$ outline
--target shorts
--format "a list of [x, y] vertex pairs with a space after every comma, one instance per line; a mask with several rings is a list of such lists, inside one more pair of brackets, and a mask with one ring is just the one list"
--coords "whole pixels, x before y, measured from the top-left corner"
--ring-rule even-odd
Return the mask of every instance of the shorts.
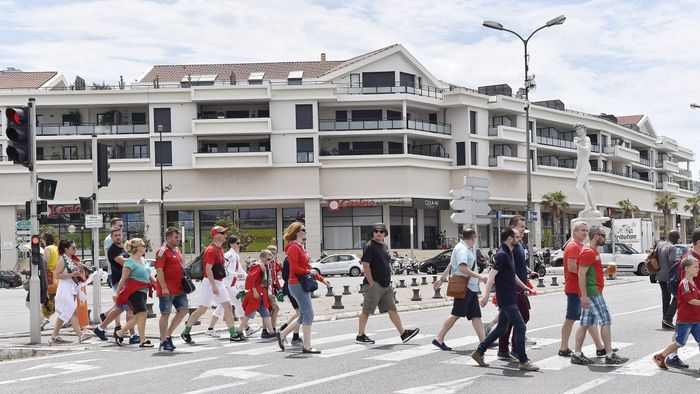
[[261, 299], [260, 305], [256, 312], [255, 312], [253, 312], [246, 316], [250, 319], [252, 319], [255, 317], [255, 313], [259, 313], [262, 319], [263, 318], [269, 318], [270, 316], [270, 312], [264, 305], [264, 301], [263, 303]]
[[591, 326], [595, 325], [602, 326], [611, 325], [611, 317], [606, 304], [605, 300], [602, 295], [589, 296], [589, 307], [582, 310], [580, 322], [580, 326]]
[[208, 307], [213, 303], [219, 305], [226, 302], [230, 302], [229, 294], [225, 286], [222, 281], [218, 280], [214, 281], [216, 286], [218, 290], [218, 296], [213, 293], [210, 280], [205, 278], [201, 282], [199, 304], [199, 306], [203, 306]]
[[[236, 316], [244, 316], [244, 311], [242, 307], [242, 303], [241, 299], [237, 298], [238, 290], [236, 287], [227, 287], [228, 295], [229, 293], [229, 298]], [[217, 305], [213, 315], [220, 319], [224, 317], [224, 309]]]
[[453, 307], [451, 313], [451, 315], [459, 317], [466, 317], [469, 321], [473, 318], [481, 318], [482, 316], [480, 307], [479, 303], [478, 294], [470, 290], [468, 290], [466, 297], [461, 299], [455, 298], [453, 302]]
[[[115, 302], [114, 309], [126, 311], [130, 308], [129, 307], [128, 305], [117, 305]], [[115, 295], [118, 287], [118, 283], [116, 284], [114, 284], [112, 288]]]
[[384, 287], [375, 281], [371, 286], [367, 287], [364, 293], [363, 311], [369, 315], [374, 314], [375, 310], [379, 308], [380, 313], [384, 313], [390, 311], [395, 311], [396, 309], [394, 294], [392, 286]]
[[146, 304], [147, 302], [147, 293], [137, 290], [132, 293], [129, 297], [128, 300], [134, 314], [148, 311], [147, 310]]
[[692, 334], [696, 342], [700, 344], [700, 323], [676, 323], [676, 335], [675, 344], [680, 347], [682, 347], [686, 345], [689, 335]]
[[566, 317], [564, 318], [567, 320], [578, 321], [581, 317], [581, 301], [579, 295], [575, 293], [566, 293], [567, 301]]
[[188, 309], [188, 298], [186, 293], [182, 293], [175, 296], [163, 296], [159, 297], [159, 307], [161, 314], [167, 314], [171, 313], [173, 305], [177, 311], [184, 309]]

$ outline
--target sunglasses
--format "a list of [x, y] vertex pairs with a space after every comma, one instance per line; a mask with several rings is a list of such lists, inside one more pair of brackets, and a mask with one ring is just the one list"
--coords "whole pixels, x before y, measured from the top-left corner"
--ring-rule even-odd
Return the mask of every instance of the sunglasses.
[[240, 241], [236, 241], [238, 242], [234, 242], [234, 244], [240, 245]]
[[306, 232], [306, 229], [301, 229], [298, 231], [302, 232]]
[[216, 232], [219, 234], [224, 235], [227, 233], [225, 232]]
[[373, 230], [374, 233], [384, 233], [384, 230], [378, 229]]

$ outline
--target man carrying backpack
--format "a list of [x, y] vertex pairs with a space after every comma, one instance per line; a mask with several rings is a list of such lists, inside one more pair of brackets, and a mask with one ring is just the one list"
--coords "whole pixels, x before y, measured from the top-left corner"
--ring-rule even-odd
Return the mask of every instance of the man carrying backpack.
[[662, 321], [661, 325], [663, 329], [675, 330], [673, 321], [677, 306], [675, 294], [668, 291], [668, 282], [669, 270], [676, 260], [676, 249], [674, 245], [679, 241], [680, 235], [678, 231], [674, 230], [668, 233], [668, 241], [662, 239], [658, 244], [656, 249], [659, 266], [659, 270], [655, 275], [661, 289], [662, 297]]

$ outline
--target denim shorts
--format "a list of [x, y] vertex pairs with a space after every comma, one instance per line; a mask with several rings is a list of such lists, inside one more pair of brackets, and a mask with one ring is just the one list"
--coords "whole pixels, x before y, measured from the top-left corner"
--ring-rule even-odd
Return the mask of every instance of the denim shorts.
[[289, 284], [289, 290], [291, 294], [296, 300], [299, 306], [300, 316], [298, 320], [300, 324], [305, 325], [311, 325], [314, 319], [314, 315], [311, 298], [311, 293], [307, 292], [302, 288], [300, 284]]
[[159, 307], [161, 314], [167, 314], [171, 313], [173, 305], [177, 311], [184, 309], [188, 309], [188, 299], [186, 293], [183, 293], [175, 296], [163, 296], [159, 297]]
[[696, 342], [700, 344], [700, 323], [676, 323], [676, 337], [675, 342], [680, 348], [686, 345], [689, 335], [692, 334]]
[[611, 317], [605, 301], [602, 295], [589, 296], [589, 307], [582, 310], [580, 325], [583, 326], [591, 326], [595, 325], [602, 326], [611, 325]]
[[[261, 299], [261, 301], [259, 307], [257, 310], [257, 314], [258, 312], [262, 318], [267, 318], [271, 316], [269, 311], [265, 306]], [[255, 312], [253, 312], [246, 316], [250, 319], [253, 319], [255, 316]]]
[[[130, 308], [129, 307], [128, 305], [117, 305], [115, 302], [114, 309], [126, 311]], [[118, 288], [118, 284], [119, 283], [115, 284], [114, 285], [112, 288], [115, 294], [116, 294], [117, 288]]]
[[579, 295], [574, 293], [566, 293], [567, 301], [566, 317], [564, 318], [567, 320], [577, 321], [580, 320], [581, 314], [581, 304]]

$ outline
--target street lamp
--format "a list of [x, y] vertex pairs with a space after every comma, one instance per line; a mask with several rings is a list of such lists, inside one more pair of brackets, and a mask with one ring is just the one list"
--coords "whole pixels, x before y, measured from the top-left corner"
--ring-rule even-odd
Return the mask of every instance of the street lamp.
[[[508, 32], [513, 34], [521, 40], [524, 45], [525, 107], [526, 117], [525, 127], [526, 129], [526, 143], [527, 161], [526, 159], [527, 193], [526, 206], [527, 214], [526, 221], [530, 230], [530, 234], [534, 234], [533, 222], [531, 221], [529, 216], [532, 209], [532, 192], [531, 179], [532, 157], [530, 147], [531, 133], [529, 115], [530, 111], [529, 92], [530, 88], [534, 86], [534, 76], [528, 76], [529, 64], [529, 59], [527, 49], [527, 44], [534, 34], [547, 27], [563, 24], [566, 19], [565, 15], [562, 15], [550, 20], [544, 25], [534, 30], [525, 40], [521, 35], [514, 31], [507, 29], [500, 23], [493, 21], [484, 21], [483, 26], [493, 29]], [[533, 257], [533, 239], [528, 239], [528, 265], [534, 270]]]

